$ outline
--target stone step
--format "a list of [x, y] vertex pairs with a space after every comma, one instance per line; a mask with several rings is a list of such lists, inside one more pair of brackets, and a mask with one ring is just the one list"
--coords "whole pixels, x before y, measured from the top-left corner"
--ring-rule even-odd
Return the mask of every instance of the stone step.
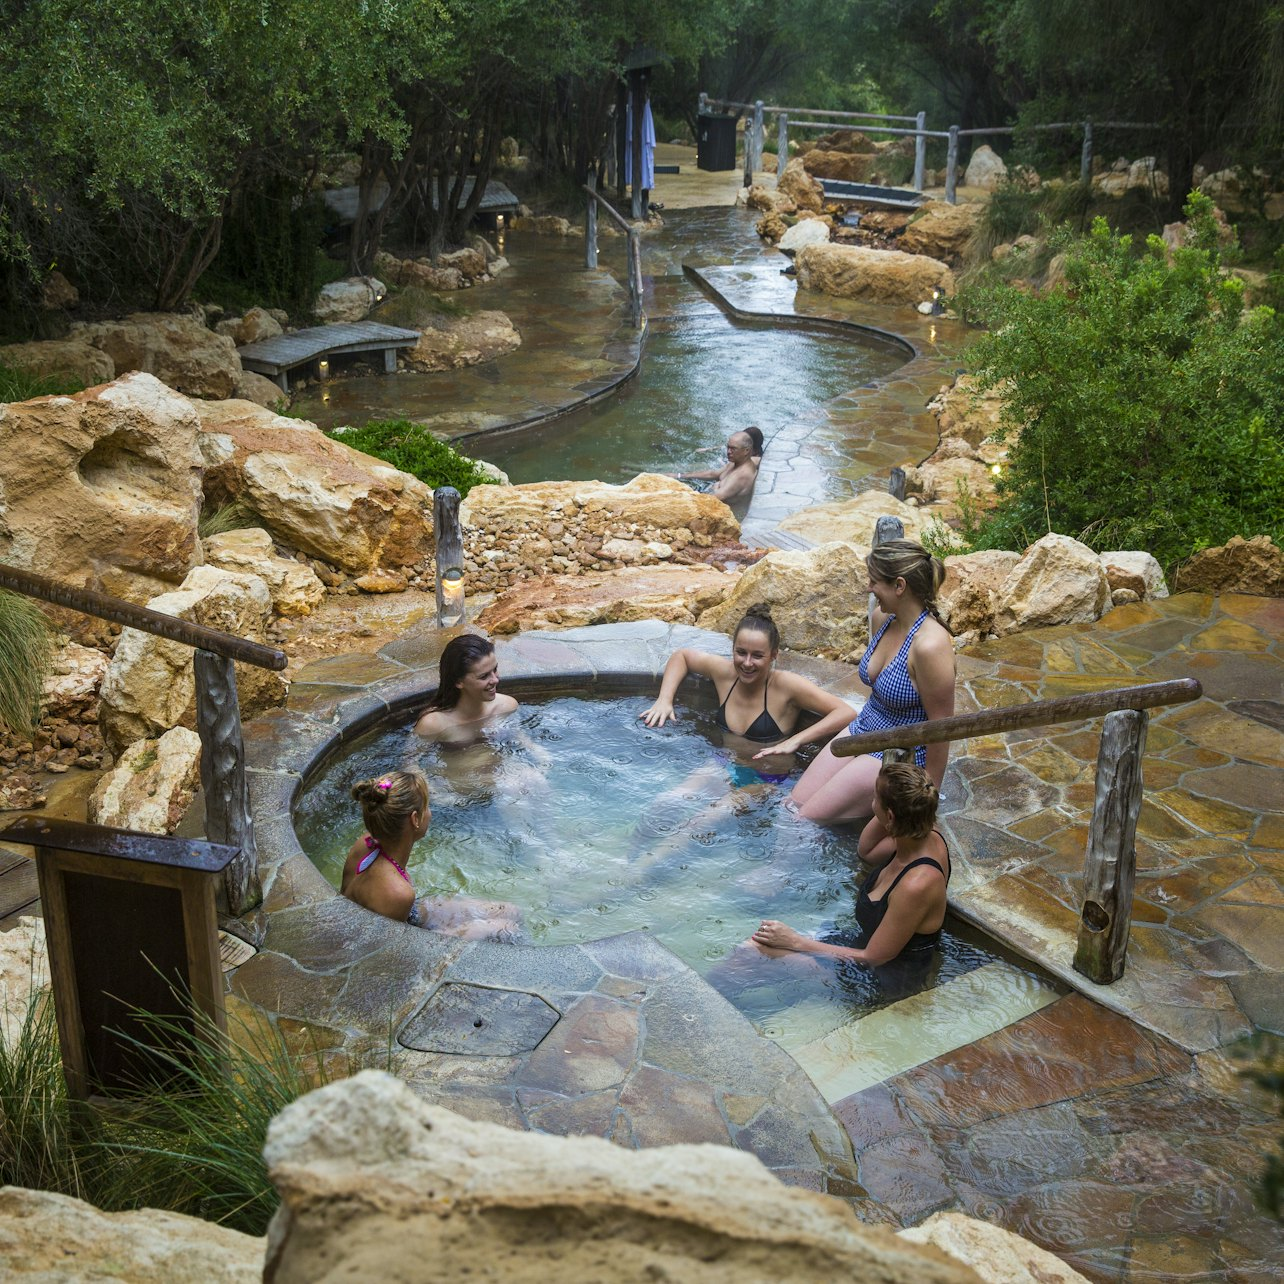
[[994, 1032], [1051, 1004], [1060, 992], [1005, 962], [995, 961], [882, 1009], [789, 1051], [830, 1104]]

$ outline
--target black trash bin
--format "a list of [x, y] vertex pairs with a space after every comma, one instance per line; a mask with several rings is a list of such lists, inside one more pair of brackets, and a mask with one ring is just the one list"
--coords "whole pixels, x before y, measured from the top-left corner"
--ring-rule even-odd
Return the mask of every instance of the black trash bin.
[[728, 115], [700, 114], [698, 118], [697, 135], [697, 165], [699, 169], [709, 171], [731, 171], [736, 169], [736, 118]]

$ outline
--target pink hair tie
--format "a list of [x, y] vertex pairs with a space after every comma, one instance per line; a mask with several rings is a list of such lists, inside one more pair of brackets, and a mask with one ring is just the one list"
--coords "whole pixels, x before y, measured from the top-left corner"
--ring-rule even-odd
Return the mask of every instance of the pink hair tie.
[[384, 778], [377, 782], [376, 787], [379, 791], [386, 794], [390, 791], [393, 783], [390, 778]]

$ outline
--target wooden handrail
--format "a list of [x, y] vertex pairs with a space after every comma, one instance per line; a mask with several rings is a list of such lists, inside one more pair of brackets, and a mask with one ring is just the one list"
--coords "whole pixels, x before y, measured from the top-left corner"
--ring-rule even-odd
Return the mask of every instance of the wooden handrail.
[[1088, 719], [1125, 709], [1139, 710], [1196, 700], [1202, 695], [1202, 686], [1196, 679], [1186, 678], [1034, 702], [1018, 706], [987, 710], [834, 739], [829, 747], [835, 756], [853, 756], [883, 749], [912, 749], [919, 746], [1020, 729]]
[[279, 671], [287, 668], [288, 658], [283, 652], [233, 635], [143, 607], [93, 590], [65, 585], [54, 579], [0, 563], [0, 587], [93, 616], [169, 639], [197, 649], [266, 669]]
[[594, 188], [584, 183], [581, 188], [598, 203], [607, 213], [614, 222], [627, 234], [635, 230], [632, 226], [614, 207], [603, 195]]

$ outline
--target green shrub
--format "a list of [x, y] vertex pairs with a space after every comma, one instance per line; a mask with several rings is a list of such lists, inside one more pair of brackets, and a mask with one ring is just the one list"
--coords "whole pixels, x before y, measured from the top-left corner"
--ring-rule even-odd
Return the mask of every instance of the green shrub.
[[66, 395], [82, 391], [86, 385], [81, 380], [59, 373], [41, 374], [19, 367], [11, 367], [0, 362], [0, 403], [25, 401], [35, 397], [54, 395]]
[[1168, 569], [1201, 548], [1223, 543], [1234, 534], [1284, 536], [1284, 321], [1270, 308], [1243, 310], [1242, 283], [1223, 274], [1210, 201], [1193, 193], [1186, 212], [1196, 231], [1195, 243], [1170, 255], [1158, 237], [1151, 236], [1140, 253], [1098, 219], [1088, 237], [1077, 241], [1063, 230], [1053, 243], [1065, 252], [1065, 287], [1035, 295], [1000, 285], [973, 289], [964, 306], [992, 328], [968, 350], [981, 387], [1005, 386], [1005, 429], [1018, 431], [1000, 487], [1000, 504], [981, 532], [979, 547], [1017, 547], [1050, 530], [1077, 535], [1096, 548], [1137, 548], [1151, 551]]
[[464, 497], [474, 485], [486, 484], [492, 481], [475, 462], [434, 437], [426, 427], [407, 420], [370, 421], [362, 427], [339, 427], [327, 434], [346, 445], [380, 459], [416, 477], [430, 487], [453, 486]]
[[0, 723], [16, 735], [30, 731], [39, 719], [44, 680], [48, 674], [52, 649], [50, 631], [46, 618], [33, 600], [21, 595], [0, 589]]

